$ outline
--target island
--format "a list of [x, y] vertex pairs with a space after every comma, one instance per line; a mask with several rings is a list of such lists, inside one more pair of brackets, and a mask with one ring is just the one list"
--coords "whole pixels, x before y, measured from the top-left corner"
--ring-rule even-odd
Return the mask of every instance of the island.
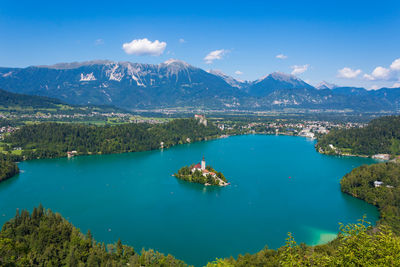
[[185, 166], [178, 170], [178, 173], [174, 174], [175, 177], [182, 180], [194, 183], [199, 183], [208, 186], [214, 185], [219, 186], [225, 186], [229, 185], [225, 177], [222, 173], [215, 170], [210, 166], [206, 166], [204, 155], [201, 163], [195, 164], [190, 165], [192, 166]]

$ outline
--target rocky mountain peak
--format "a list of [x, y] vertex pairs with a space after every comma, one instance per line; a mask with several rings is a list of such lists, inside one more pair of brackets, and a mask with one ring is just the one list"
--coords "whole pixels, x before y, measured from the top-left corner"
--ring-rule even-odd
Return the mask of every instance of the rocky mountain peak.
[[338, 87], [337, 85], [324, 81], [321, 82], [315, 86], [315, 88], [320, 90], [325, 89], [331, 89], [331, 90]]

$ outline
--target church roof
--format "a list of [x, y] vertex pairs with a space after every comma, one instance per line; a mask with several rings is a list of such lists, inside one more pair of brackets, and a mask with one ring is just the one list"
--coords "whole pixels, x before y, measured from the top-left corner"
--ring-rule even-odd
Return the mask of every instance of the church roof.
[[200, 169], [201, 168], [201, 164], [199, 163], [195, 165], [194, 165], [193, 169], [194, 168]]

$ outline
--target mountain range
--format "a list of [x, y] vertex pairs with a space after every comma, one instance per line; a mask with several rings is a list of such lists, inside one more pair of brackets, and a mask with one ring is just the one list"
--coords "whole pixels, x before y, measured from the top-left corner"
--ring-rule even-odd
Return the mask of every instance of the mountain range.
[[366, 111], [398, 111], [400, 100], [400, 88], [384, 88], [377, 90], [367, 90], [363, 88], [349, 87], [341, 87], [325, 82], [314, 87], [295, 76], [277, 72], [272, 73], [255, 81], [241, 81], [216, 70], [206, 71], [179, 60], [170, 59], [160, 64], [147, 64], [101, 60], [84, 62], [64, 63], [48, 66], [33, 66], [25, 68], [0, 68], [0, 88], [12, 92], [56, 98], [66, 103], [77, 104], [113, 105], [117, 107], [128, 109], [178, 108], [196, 108], [228, 110], [232, 109], [255, 110], [280, 110], [285, 108]]

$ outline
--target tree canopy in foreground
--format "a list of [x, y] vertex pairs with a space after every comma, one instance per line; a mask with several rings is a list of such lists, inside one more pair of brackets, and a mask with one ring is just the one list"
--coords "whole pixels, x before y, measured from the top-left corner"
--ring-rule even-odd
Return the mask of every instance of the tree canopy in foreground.
[[[17, 212], [16, 216], [5, 224], [0, 233], [0, 266], [133, 266], [187, 266], [186, 264], [170, 255], [166, 256], [153, 250], [143, 250], [139, 253], [129, 246], [123, 245], [119, 239], [117, 243], [107, 246], [94, 240], [90, 230], [85, 236], [59, 214], [40, 207], [34, 209], [31, 214], [27, 211]], [[394, 235], [389, 227], [382, 225], [374, 229], [363, 219], [357, 224], [341, 225], [338, 238], [326, 245], [310, 246], [303, 244], [297, 244], [290, 233], [286, 241], [286, 245], [276, 250], [266, 248], [255, 254], [239, 255], [237, 259], [232, 258], [215, 260], [207, 265], [211, 267], [218, 266], [400, 266], [400, 238]]]

